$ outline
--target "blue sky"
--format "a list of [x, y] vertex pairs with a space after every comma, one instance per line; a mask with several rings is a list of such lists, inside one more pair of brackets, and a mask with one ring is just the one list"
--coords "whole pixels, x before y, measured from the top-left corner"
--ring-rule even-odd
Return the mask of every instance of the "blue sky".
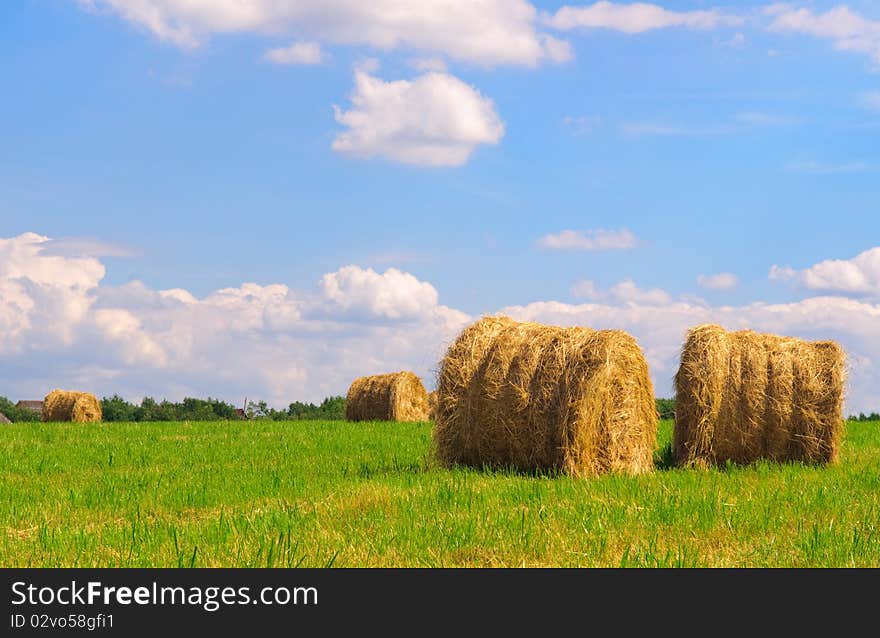
[[[246, 384], [227, 377], [198, 381], [165, 317], [151, 316], [138, 304], [119, 306], [162, 354], [142, 361], [123, 354], [98, 361], [87, 350], [120, 326], [95, 336], [95, 313], [116, 289], [185, 290], [198, 300], [247, 283], [286, 286], [286, 300], [331, 296], [321, 279], [347, 266], [377, 273], [378, 290], [355, 275], [340, 289], [356, 298], [367, 289], [376, 298], [343, 304], [343, 326], [309, 342], [254, 324], [246, 335], [267, 352], [296, 353], [303, 361], [340, 359], [414, 367], [429, 380], [432, 360], [464, 320], [503, 309], [539, 320], [627, 323], [640, 340], [661, 364], [657, 389], [667, 388], [685, 317], [656, 328], [633, 316], [655, 316], [654, 305], [694, 304], [693, 318], [737, 317], [762, 327], [843, 340], [857, 354], [855, 407], [880, 407], [874, 363], [880, 268], [872, 253], [857, 263], [855, 257], [880, 245], [880, 2], [811, 2], [772, 7], [767, 3], [665, 2], [657, 5], [534, 3], [497, 0], [421, 23], [417, 14], [392, 23], [358, 10], [355, 3], [256, 2], [253, 14], [242, 15], [231, 0], [188, 9], [182, 0], [113, 0], [73, 1], [27, 0], [0, 6], [0, 141], [0, 236], [11, 242], [26, 232], [60, 241], [60, 258], [99, 261], [104, 276], [74, 283], [89, 311], [61, 323], [57, 340], [37, 348], [38, 306], [18, 300], [21, 346], [0, 351], [9, 394], [38, 392], [47, 379], [11, 374], [24, 357], [59, 357], [66, 362], [51, 384], [89, 381], [100, 390], [129, 394], [257, 393], [277, 401], [344, 391], [355, 364]], [[812, 299], [827, 299], [828, 322], [775, 324], [748, 311], [757, 304], [780, 304], [795, 318]], [[6, 277], [37, 281], [46, 248], [26, 252], [23, 240], [8, 246]], [[369, 304], [387, 294], [405, 304], [414, 280], [437, 292], [405, 310]], [[219, 327], [211, 348], [239, 353], [241, 335]], [[567, 230], [584, 240], [567, 250], [540, 240]], [[278, 64], [266, 52], [298, 43], [311, 47]], [[601, 231], [632, 238], [610, 248], [588, 241]], [[373, 347], [378, 334], [369, 329], [411, 344], [394, 351]], [[566, 305], [568, 316], [534, 314], [544, 301]], [[412, 278], [390, 293], [389, 267]], [[858, 320], [840, 320], [846, 304], [857, 304]], [[335, 339], [338, 333], [362, 335], [357, 346]], [[406, 10], [407, 3], [385, 0], [374, 6]], [[405, 155], [421, 145], [427, 149], [415, 160]], [[454, 314], [437, 320], [436, 307]], [[469, 24], [483, 25], [467, 40]], [[773, 266], [789, 269], [771, 279]]]

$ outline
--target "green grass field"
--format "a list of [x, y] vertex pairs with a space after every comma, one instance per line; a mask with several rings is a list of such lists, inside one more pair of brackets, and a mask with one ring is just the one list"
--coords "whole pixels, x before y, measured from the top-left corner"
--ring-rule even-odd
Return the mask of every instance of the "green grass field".
[[3, 531], [0, 566], [812, 566], [880, 566], [880, 423], [849, 423], [839, 465], [828, 468], [765, 464], [708, 471], [668, 469], [663, 460], [672, 424], [661, 423], [658, 471], [643, 477], [608, 476], [592, 480], [438, 468], [430, 456], [430, 424], [282, 422], [227, 423], [106, 424], [95, 426], [64, 424], [19, 424], [2, 426], [0, 441], [0, 523]]

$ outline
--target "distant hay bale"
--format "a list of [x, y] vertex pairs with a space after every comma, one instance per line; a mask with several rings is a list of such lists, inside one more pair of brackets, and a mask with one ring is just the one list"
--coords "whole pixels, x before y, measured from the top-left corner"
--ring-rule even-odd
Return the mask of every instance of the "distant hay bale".
[[439, 460], [446, 465], [509, 467], [525, 471], [551, 469], [577, 476], [592, 476], [607, 472], [637, 474], [652, 471], [658, 421], [655, 400], [646, 360], [636, 340], [625, 332], [577, 327], [568, 328], [516, 322], [507, 317], [489, 316], [466, 328], [451, 346], [441, 364], [434, 440]]
[[44, 403], [43, 420], [47, 422], [76, 422], [81, 423], [98, 422], [102, 421], [102, 413], [101, 406], [97, 398], [92, 394], [83, 392], [55, 390], [46, 396]]
[[401, 372], [357, 378], [351, 385], [346, 398], [345, 415], [346, 419], [352, 421], [389, 421], [412, 422], [427, 421], [429, 417], [428, 396], [420, 378], [412, 372], [402, 370]]
[[809, 342], [798, 339], [747, 331], [729, 332], [717, 325], [703, 325], [690, 330], [682, 351], [680, 368], [676, 376], [676, 410], [673, 450], [677, 465], [705, 467], [730, 462], [745, 464], [764, 458], [776, 461], [801, 461], [812, 465], [836, 461], [843, 424], [842, 408], [845, 378], [845, 354], [839, 345], [831, 341]]
[[0, 412], [0, 424], [11, 424], [12, 422], [4, 413]]

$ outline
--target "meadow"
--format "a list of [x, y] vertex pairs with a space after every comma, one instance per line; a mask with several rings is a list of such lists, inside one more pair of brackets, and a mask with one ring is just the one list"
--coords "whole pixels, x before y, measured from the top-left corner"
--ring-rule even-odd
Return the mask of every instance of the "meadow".
[[0, 567], [68, 567], [239, 566], [243, 567], [480, 566], [880, 566], [880, 422], [849, 422], [839, 464], [825, 468], [764, 463], [704, 471], [669, 468], [670, 421], [661, 422], [655, 473], [638, 477], [606, 476], [590, 480], [437, 467], [431, 452], [430, 424], [253, 421], [239, 422], [61, 424], [25, 423], [1, 426], [0, 435]]

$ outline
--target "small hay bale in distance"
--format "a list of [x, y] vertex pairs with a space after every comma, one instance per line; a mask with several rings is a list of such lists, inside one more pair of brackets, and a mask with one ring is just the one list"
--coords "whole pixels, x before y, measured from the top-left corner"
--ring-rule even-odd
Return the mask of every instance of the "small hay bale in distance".
[[844, 421], [842, 414], [845, 378], [845, 352], [833, 341], [809, 342], [799, 339], [748, 331], [730, 332], [717, 325], [702, 325], [690, 330], [682, 351], [680, 367], [675, 377], [676, 401], [673, 452], [677, 465], [704, 467], [728, 463], [747, 464], [762, 459], [822, 464], [836, 461]]
[[577, 327], [564, 328], [533, 323], [521, 323], [504, 316], [488, 316], [467, 327], [447, 351], [439, 373], [437, 414], [433, 435], [438, 458], [445, 465], [561, 471], [575, 476], [592, 476], [610, 472], [641, 474], [652, 470], [658, 423], [655, 399], [646, 361], [637, 340], [625, 332]]
[[44, 403], [43, 420], [47, 422], [70, 422], [85, 423], [100, 422], [102, 418], [102, 411], [100, 403], [95, 395], [85, 392], [54, 390], [46, 396]]
[[419, 377], [409, 370], [387, 374], [376, 375], [357, 378], [351, 385], [346, 398], [345, 413], [346, 420], [355, 421], [383, 421], [420, 422], [429, 420], [429, 409], [427, 393]]

